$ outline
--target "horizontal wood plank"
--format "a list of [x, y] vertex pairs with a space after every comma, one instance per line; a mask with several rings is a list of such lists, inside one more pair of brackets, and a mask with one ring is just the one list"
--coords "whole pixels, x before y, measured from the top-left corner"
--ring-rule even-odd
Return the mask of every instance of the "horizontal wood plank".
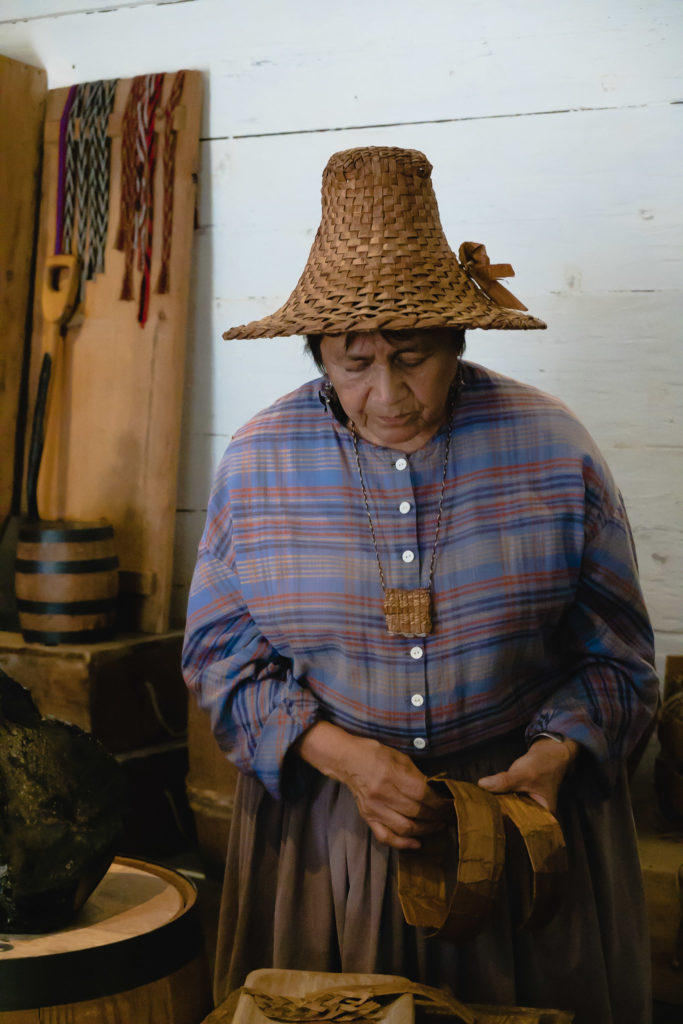
[[466, 6], [438, 0], [417, 7], [407, 0], [350, 1], [337, 7], [306, 0], [283, 6], [271, 0], [203, 0], [163, 4], [132, 0], [82, 0], [5, 0], [0, 5], [0, 48], [5, 54], [46, 67], [51, 88], [100, 77], [123, 77], [177, 65], [203, 69], [207, 94], [202, 125], [199, 222], [188, 345], [171, 612], [181, 621], [213, 470], [233, 431], [256, 411], [317, 373], [298, 339], [222, 342], [226, 327], [270, 313], [287, 298], [302, 270], [319, 221], [320, 173], [330, 153], [350, 145], [385, 144], [422, 147], [435, 167], [433, 177], [446, 234], [454, 248], [464, 239], [484, 240], [494, 261], [511, 262], [517, 272], [510, 289], [550, 324], [547, 333], [471, 332], [467, 357], [558, 395], [576, 412], [602, 447], [625, 497], [636, 537], [646, 595], [655, 619], [659, 658], [683, 650], [681, 614], [683, 357], [680, 343], [683, 218], [680, 201], [683, 5], [677, 0], [581, 0], [530, 5], [524, 0], [471, 0]]
[[[205, 68], [212, 84], [202, 134], [211, 137], [344, 129], [354, 126], [489, 117], [511, 117], [546, 111], [663, 103], [680, 98], [682, 69], [679, 57], [683, 8], [674, 0], [602, 0], [530, 4], [525, 0], [471, 0], [465, 5], [439, 0], [417, 6], [412, 0], [368, 3], [363, 0], [321, 6], [317, 0], [296, 0], [288, 5], [269, 0], [196, 0], [186, 3], [128, 5], [109, 1], [103, 13], [67, 13], [84, 9], [84, 0], [49, 0], [38, 8], [35, 0], [33, 11], [41, 10], [40, 18], [3, 24], [3, 49], [7, 54], [29, 62], [38, 53], [50, 71], [50, 88], [102, 77], [127, 77], [155, 70], [155, 65]], [[0, 18], [30, 16], [32, 6], [13, 0]], [[499, 159], [501, 171], [509, 172], [509, 162]]]

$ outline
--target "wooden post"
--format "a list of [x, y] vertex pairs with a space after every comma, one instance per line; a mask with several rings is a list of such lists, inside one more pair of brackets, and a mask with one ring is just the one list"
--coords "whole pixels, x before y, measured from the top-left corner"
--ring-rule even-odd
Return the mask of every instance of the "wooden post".
[[0, 459], [0, 519], [11, 511], [14, 486], [14, 452], [28, 321], [28, 311], [34, 246], [43, 125], [47, 92], [47, 77], [45, 71], [0, 55], [0, 183], [0, 318], [0, 436], [3, 440], [3, 455]]

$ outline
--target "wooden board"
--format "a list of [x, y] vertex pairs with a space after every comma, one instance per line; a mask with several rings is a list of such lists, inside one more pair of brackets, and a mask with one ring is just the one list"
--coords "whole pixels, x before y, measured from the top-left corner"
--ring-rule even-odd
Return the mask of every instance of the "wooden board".
[[51, 647], [26, 643], [18, 633], [0, 632], [0, 668], [29, 690], [40, 712], [72, 723], [93, 734], [114, 754], [184, 739], [187, 719], [187, 694], [180, 670], [181, 632], [175, 631], [162, 636], [132, 636], [98, 644], [62, 645]]
[[198, 933], [195, 888], [178, 872], [140, 860], [118, 857], [69, 927], [45, 935], [4, 935], [0, 997], [0, 1020], [5, 1024], [99, 1024], [164, 1021], [170, 1024], [200, 1024], [211, 1006], [207, 966]]
[[0, 287], [0, 433], [3, 455], [0, 459], [0, 519], [10, 512], [15, 484], [14, 452], [28, 319], [28, 311], [35, 232], [35, 218], [38, 193], [43, 125], [47, 92], [47, 75], [43, 70], [0, 55], [0, 216], [0, 265], [2, 276]]
[[665, 669], [664, 692], [664, 700], [673, 696], [683, 689], [683, 655], [670, 655], [666, 658]]
[[[72, 320], [53, 367], [51, 407], [38, 493], [40, 517], [112, 521], [122, 577], [127, 629], [158, 634], [168, 627], [176, 488], [197, 170], [202, 81], [200, 72], [187, 72], [179, 107], [174, 119], [177, 136], [170, 293], [156, 295], [161, 249], [163, 174], [161, 121], [157, 121], [159, 154], [155, 176], [155, 207], [149, 319], [143, 329], [137, 319], [140, 273], [135, 271], [135, 301], [120, 301], [125, 255], [113, 248], [119, 219], [121, 152], [121, 121], [132, 80], [119, 80], [111, 121], [111, 182], [105, 272], [87, 284], [84, 301]], [[31, 396], [35, 394], [42, 349], [49, 330], [42, 319], [40, 295], [46, 257], [55, 250], [59, 120], [69, 90], [57, 89], [48, 94], [45, 130], [45, 149], [31, 362]], [[169, 96], [175, 75], [166, 74], [162, 96], [162, 108]]]
[[[211, 138], [332, 130], [437, 121], [452, 123], [474, 118], [536, 116], [542, 113], [666, 103], [680, 94], [680, 45], [683, 10], [679, 0], [573, 0], [548, 0], [541, 4], [504, 0], [470, 0], [466, 7], [451, 0], [434, 0], [417, 6], [413, 0], [355, 0], [322, 6], [318, 0], [296, 0], [296, 4], [278, 4], [268, 0], [160, 3], [132, 0], [3, 0], [1, 15], [6, 52], [38, 51], [49, 61], [51, 81], [60, 86], [74, 81], [74, 64], [81, 79], [138, 73], [149, 65], [149, 53], [160, 54], [170, 67], [186, 65], [210, 69], [211, 90], [207, 96], [205, 135]], [[494, 165], [501, 193], [516, 153], [501, 149]], [[476, 153], [457, 152], [460, 165], [476, 164]], [[660, 174], [664, 163], [658, 158], [652, 174]], [[327, 140], [331, 153], [336, 144], [333, 134]]]
[[639, 835], [639, 845], [650, 934], [654, 998], [662, 1002], [683, 1007], [683, 881], [683, 834], [670, 831], [659, 834], [647, 833]]
[[654, 762], [661, 749], [656, 733], [650, 741], [631, 782], [631, 790], [643, 878], [651, 947], [651, 955], [654, 998], [663, 1003], [683, 1007], [683, 827], [665, 816], [658, 801], [654, 786]]

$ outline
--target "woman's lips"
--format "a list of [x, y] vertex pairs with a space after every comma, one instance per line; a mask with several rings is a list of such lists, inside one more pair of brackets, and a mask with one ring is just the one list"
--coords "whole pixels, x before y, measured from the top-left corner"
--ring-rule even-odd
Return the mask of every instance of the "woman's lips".
[[412, 413], [406, 413], [396, 416], [383, 416], [381, 415], [376, 417], [378, 421], [386, 425], [399, 425], [411, 419], [413, 415]]

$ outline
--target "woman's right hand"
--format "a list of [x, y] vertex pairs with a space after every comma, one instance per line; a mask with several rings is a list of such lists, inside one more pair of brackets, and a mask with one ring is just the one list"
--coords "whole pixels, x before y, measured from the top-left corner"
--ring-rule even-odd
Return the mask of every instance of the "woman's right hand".
[[449, 806], [430, 787], [426, 777], [414, 764], [408, 756], [375, 740], [355, 736], [330, 723], [318, 722], [303, 734], [295, 746], [296, 753], [324, 774], [340, 781], [350, 789], [356, 801], [359, 812], [379, 841], [397, 849], [417, 849], [421, 846], [418, 837], [438, 830], [444, 826], [444, 806]]

